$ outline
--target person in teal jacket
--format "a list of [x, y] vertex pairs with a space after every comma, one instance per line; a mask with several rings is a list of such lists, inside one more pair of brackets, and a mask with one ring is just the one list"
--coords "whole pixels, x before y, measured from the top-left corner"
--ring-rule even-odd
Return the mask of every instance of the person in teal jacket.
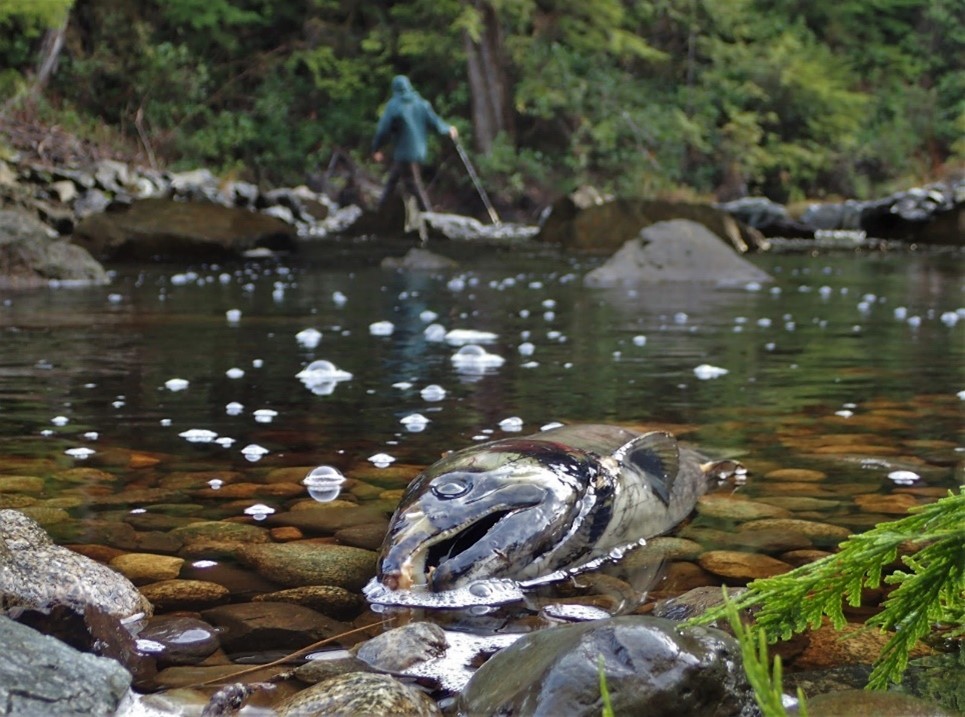
[[430, 129], [440, 134], [447, 134], [455, 140], [458, 135], [457, 128], [440, 119], [429, 103], [416, 92], [406, 76], [400, 75], [393, 78], [391, 86], [393, 95], [380, 118], [372, 144], [373, 157], [378, 163], [384, 160], [380, 148], [389, 141], [394, 143], [393, 160], [379, 204], [379, 209], [383, 208], [401, 177], [409, 192], [415, 196], [422, 211], [431, 211], [431, 206], [421, 178], [421, 164], [425, 162], [427, 151], [427, 137]]

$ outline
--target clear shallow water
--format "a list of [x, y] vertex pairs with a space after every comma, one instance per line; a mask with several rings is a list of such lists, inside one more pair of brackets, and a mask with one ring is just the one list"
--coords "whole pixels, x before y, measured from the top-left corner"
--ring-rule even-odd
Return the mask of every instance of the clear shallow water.
[[[487, 432], [500, 435], [499, 421], [518, 416], [527, 432], [553, 420], [673, 424], [705, 447], [744, 454], [764, 450], [771, 461], [794, 462], [786, 447], [761, 442], [761, 435], [786, 424], [852, 411], [860, 422], [869, 402], [911, 404], [931, 395], [948, 415], [923, 413], [891, 430], [871, 431], [886, 444], [900, 437], [961, 441], [962, 414], [956, 392], [965, 389], [965, 324], [961, 259], [956, 255], [768, 255], [754, 259], [777, 278], [776, 286], [722, 293], [669, 286], [643, 292], [583, 290], [579, 279], [593, 261], [544, 252], [481, 251], [464, 259], [462, 270], [445, 274], [383, 272], [376, 264], [384, 246], [363, 244], [336, 252], [323, 246], [281, 263], [197, 268], [190, 274], [155, 267], [119, 270], [112, 286], [7, 295], [0, 307], [0, 453], [55, 457], [64, 464], [63, 450], [77, 446], [163, 452], [176, 462], [240, 469], [251, 466], [239, 449], [254, 442], [271, 451], [258, 466], [330, 462], [344, 468], [379, 451], [420, 465]], [[486, 349], [507, 359], [502, 367], [475, 374], [455, 370], [450, 359], [457, 347], [423, 337], [428, 309], [445, 328], [487, 331], [498, 336]], [[355, 376], [324, 396], [311, 393], [294, 375], [315, 359], [326, 359]], [[207, 429], [236, 440], [232, 447], [190, 444], [177, 434], [191, 428]], [[416, 411], [431, 419], [424, 432], [411, 433], [398, 421]], [[316, 349], [301, 347], [294, 336], [308, 327], [323, 333]], [[702, 381], [693, 370], [703, 363], [728, 370], [721, 377]], [[448, 392], [442, 401], [424, 401], [419, 390], [432, 383]], [[379, 320], [394, 324], [391, 336], [373, 336], [368, 327]], [[271, 423], [257, 423], [252, 414], [258, 408], [278, 411]], [[185, 390], [171, 391], [164, 384], [175, 377], [189, 381]], [[233, 400], [245, 406], [241, 415], [228, 416], [224, 407]], [[225, 319], [230, 309], [242, 311], [237, 324]], [[532, 356], [519, 353], [523, 342], [533, 344]], [[225, 374], [234, 367], [246, 372], [235, 380]], [[65, 426], [50, 423], [58, 415], [70, 420]], [[342, 306], [333, 297], [336, 291], [348, 298]]]

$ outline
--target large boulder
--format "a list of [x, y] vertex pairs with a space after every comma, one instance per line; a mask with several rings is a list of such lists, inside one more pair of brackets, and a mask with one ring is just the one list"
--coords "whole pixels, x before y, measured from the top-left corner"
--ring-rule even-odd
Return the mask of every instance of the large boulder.
[[674, 220], [655, 224], [644, 229], [637, 238], [628, 241], [605, 263], [587, 274], [583, 282], [589, 287], [612, 287], [671, 282], [701, 283], [716, 286], [740, 286], [752, 282], [770, 282], [772, 277], [740, 256], [719, 237], [710, 232], [705, 226], [688, 220]]
[[81, 652], [56, 639], [41, 634], [31, 628], [0, 616], [0, 643], [3, 647], [3, 658], [0, 662], [0, 716], [37, 717], [52, 715], [63, 717], [115, 714], [131, 682], [131, 676], [117, 661]]
[[636, 615], [545, 629], [524, 636], [489, 659], [472, 677], [460, 698], [461, 714], [565, 715], [601, 715], [603, 706], [600, 687], [601, 673], [605, 678], [615, 715], [646, 715], [650, 717], [735, 717], [754, 714], [753, 697], [741, 668], [740, 649], [735, 639], [713, 628], [682, 628], [670, 620]]
[[709, 205], [635, 198], [622, 198], [596, 203], [578, 202], [576, 198], [565, 197], [554, 204], [537, 237], [541, 241], [558, 244], [565, 248], [602, 253], [614, 251], [638, 235], [641, 229], [658, 222], [679, 219], [686, 219], [703, 225], [710, 231], [723, 238], [741, 253], [751, 248], [764, 248], [768, 245], [760, 232], [739, 222], [726, 212]]
[[108, 283], [109, 279], [103, 267], [84, 249], [52, 236], [52, 232], [39, 220], [27, 213], [19, 210], [0, 210], [0, 287], [27, 288], [47, 285], [53, 281], [101, 284]]
[[293, 251], [296, 247], [296, 229], [280, 219], [242, 209], [202, 201], [182, 202], [161, 198], [149, 198], [106, 212], [85, 217], [77, 226], [72, 240], [102, 260], [205, 260], [231, 258], [257, 248], [265, 248], [277, 251]]

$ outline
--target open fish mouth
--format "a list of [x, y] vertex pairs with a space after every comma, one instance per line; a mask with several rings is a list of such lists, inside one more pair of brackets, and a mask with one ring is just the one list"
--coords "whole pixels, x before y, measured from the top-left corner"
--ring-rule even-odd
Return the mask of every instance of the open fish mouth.
[[414, 586], [426, 585], [433, 589], [438, 589], [433, 583], [433, 577], [439, 568], [472, 548], [477, 547], [484, 538], [506, 518], [516, 513], [520, 512], [520, 508], [498, 507], [481, 516], [474, 516], [472, 520], [453, 527], [422, 542], [402, 562], [400, 570], [387, 572], [382, 577], [382, 582], [391, 589], [408, 589]]

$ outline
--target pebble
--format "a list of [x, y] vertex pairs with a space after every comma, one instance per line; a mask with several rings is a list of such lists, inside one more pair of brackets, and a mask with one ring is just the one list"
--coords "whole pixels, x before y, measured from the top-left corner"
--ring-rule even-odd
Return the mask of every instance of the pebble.
[[698, 561], [699, 565], [709, 572], [725, 578], [746, 581], [778, 575], [790, 571], [792, 567], [784, 562], [765, 555], [735, 551], [709, 551], [701, 555]]
[[[793, 660], [794, 670], [813, 670], [830, 668], [842, 665], [869, 664], [875, 661], [891, 635], [877, 630], [867, 630], [863, 625], [847, 624], [840, 630], [835, 629], [826, 618], [820, 628], [805, 633], [808, 639], [807, 648]], [[920, 643], [910, 653], [911, 658], [921, 657], [934, 651]]]
[[341, 529], [364, 524], [383, 524], [383, 533], [388, 527], [388, 520], [383, 510], [367, 507], [352, 507], [336, 510], [329, 505], [316, 503], [316, 507], [274, 514], [265, 521], [274, 526], [294, 526], [308, 534], [330, 535]]
[[891, 515], [904, 515], [919, 503], [913, 495], [903, 494], [882, 495], [878, 494], [864, 494], [854, 496], [854, 503], [863, 511]]
[[[659, 617], [679, 621], [685, 620], [702, 614], [711, 608], [720, 605], [723, 600], [723, 589], [718, 586], [705, 586], [692, 589], [678, 596], [658, 601], [654, 606], [651, 614], [655, 617]], [[727, 587], [727, 595], [732, 599], [744, 592], [744, 588]]]
[[833, 553], [815, 549], [801, 549], [784, 552], [779, 557], [781, 560], [796, 568], [819, 560], [832, 554]]
[[145, 585], [140, 588], [141, 594], [153, 603], [158, 610], [167, 611], [193, 609], [198, 609], [216, 604], [228, 598], [229, 594], [228, 589], [218, 583], [198, 580], [170, 579]]
[[355, 672], [337, 676], [310, 687], [277, 706], [278, 717], [327, 717], [331, 715], [394, 715], [406, 717], [441, 717], [442, 713], [436, 704], [424, 693], [414, 686], [402, 683], [390, 676], [363, 672]]
[[252, 598], [254, 602], [278, 602], [295, 604], [310, 608], [326, 616], [340, 620], [353, 619], [364, 609], [366, 602], [360, 594], [351, 592], [340, 587], [329, 585], [311, 585], [262, 594]]
[[279, 498], [289, 498], [302, 495], [306, 492], [303, 486], [292, 483], [272, 483], [268, 484], [244, 482], [240, 483], [226, 484], [218, 488], [208, 487], [194, 491], [192, 495], [196, 498], [207, 499], [261, 499], [274, 497]]
[[352, 592], [359, 592], [375, 573], [377, 554], [372, 551], [348, 546], [328, 545], [306, 542], [279, 544], [249, 545], [239, 551], [239, 558], [252, 567], [262, 576], [281, 585], [292, 587], [311, 585], [336, 585]]
[[763, 474], [763, 478], [771, 480], [794, 482], [819, 482], [827, 479], [827, 474], [821, 471], [809, 469], [795, 468], [780, 468], [782, 469], [773, 470]]
[[[861, 689], [850, 689], [809, 696], [805, 699], [808, 717], [833, 717], [851, 715], [875, 715], [875, 717], [955, 717], [952, 713], [933, 703], [927, 702], [916, 697], [894, 691], [878, 692]], [[799, 715], [798, 710], [789, 710], [788, 715]]]
[[43, 479], [34, 476], [18, 475], [0, 475], [0, 493], [29, 494], [27, 495], [39, 496], [44, 493], [45, 487]]
[[445, 631], [435, 623], [425, 622], [414, 622], [387, 631], [368, 640], [356, 647], [353, 651], [356, 657], [375, 668], [388, 672], [403, 672], [417, 664], [430, 661], [443, 655], [448, 647]]
[[703, 495], [698, 499], [697, 506], [698, 513], [707, 517], [741, 522], [764, 518], [787, 517], [791, 513], [785, 509], [765, 503], [753, 501], [731, 495], [719, 494]]
[[145, 553], [128, 553], [116, 557], [110, 561], [109, 566], [124, 575], [136, 585], [143, 585], [154, 582], [174, 579], [178, 577], [185, 560], [181, 558]]
[[192, 665], [197, 664], [215, 652], [220, 646], [217, 631], [209, 624], [196, 618], [186, 616], [167, 615], [153, 617], [137, 635], [137, 639], [144, 639], [159, 643], [164, 647], [163, 653], [157, 655], [159, 662], [168, 665]]
[[336, 531], [334, 538], [341, 544], [370, 550], [378, 551], [386, 535], [386, 526], [382, 523], [353, 526]]
[[286, 542], [290, 542], [303, 539], [304, 535], [300, 529], [290, 526], [283, 526], [269, 529], [269, 533], [272, 541], [280, 543]]
[[738, 528], [738, 532], [764, 530], [771, 530], [797, 534], [811, 540], [817, 545], [829, 545], [834, 546], [851, 536], [851, 531], [842, 527], [825, 523], [786, 518], [764, 519], [741, 524]]
[[831, 510], [841, 507], [842, 503], [840, 501], [802, 496], [762, 496], [757, 499], [760, 502], [776, 506], [792, 512]]
[[248, 544], [267, 543], [270, 539], [268, 531], [261, 527], [238, 523], [222, 521], [200, 521], [172, 530], [171, 534], [183, 541], [186, 546], [202, 541], [212, 541], [222, 543], [239, 543]]
[[297, 679], [308, 684], [316, 684], [330, 678], [351, 672], [375, 672], [371, 667], [357, 658], [351, 655], [340, 657], [331, 657], [327, 656], [316, 659], [311, 659], [304, 664], [296, 668], [294, 674]]

